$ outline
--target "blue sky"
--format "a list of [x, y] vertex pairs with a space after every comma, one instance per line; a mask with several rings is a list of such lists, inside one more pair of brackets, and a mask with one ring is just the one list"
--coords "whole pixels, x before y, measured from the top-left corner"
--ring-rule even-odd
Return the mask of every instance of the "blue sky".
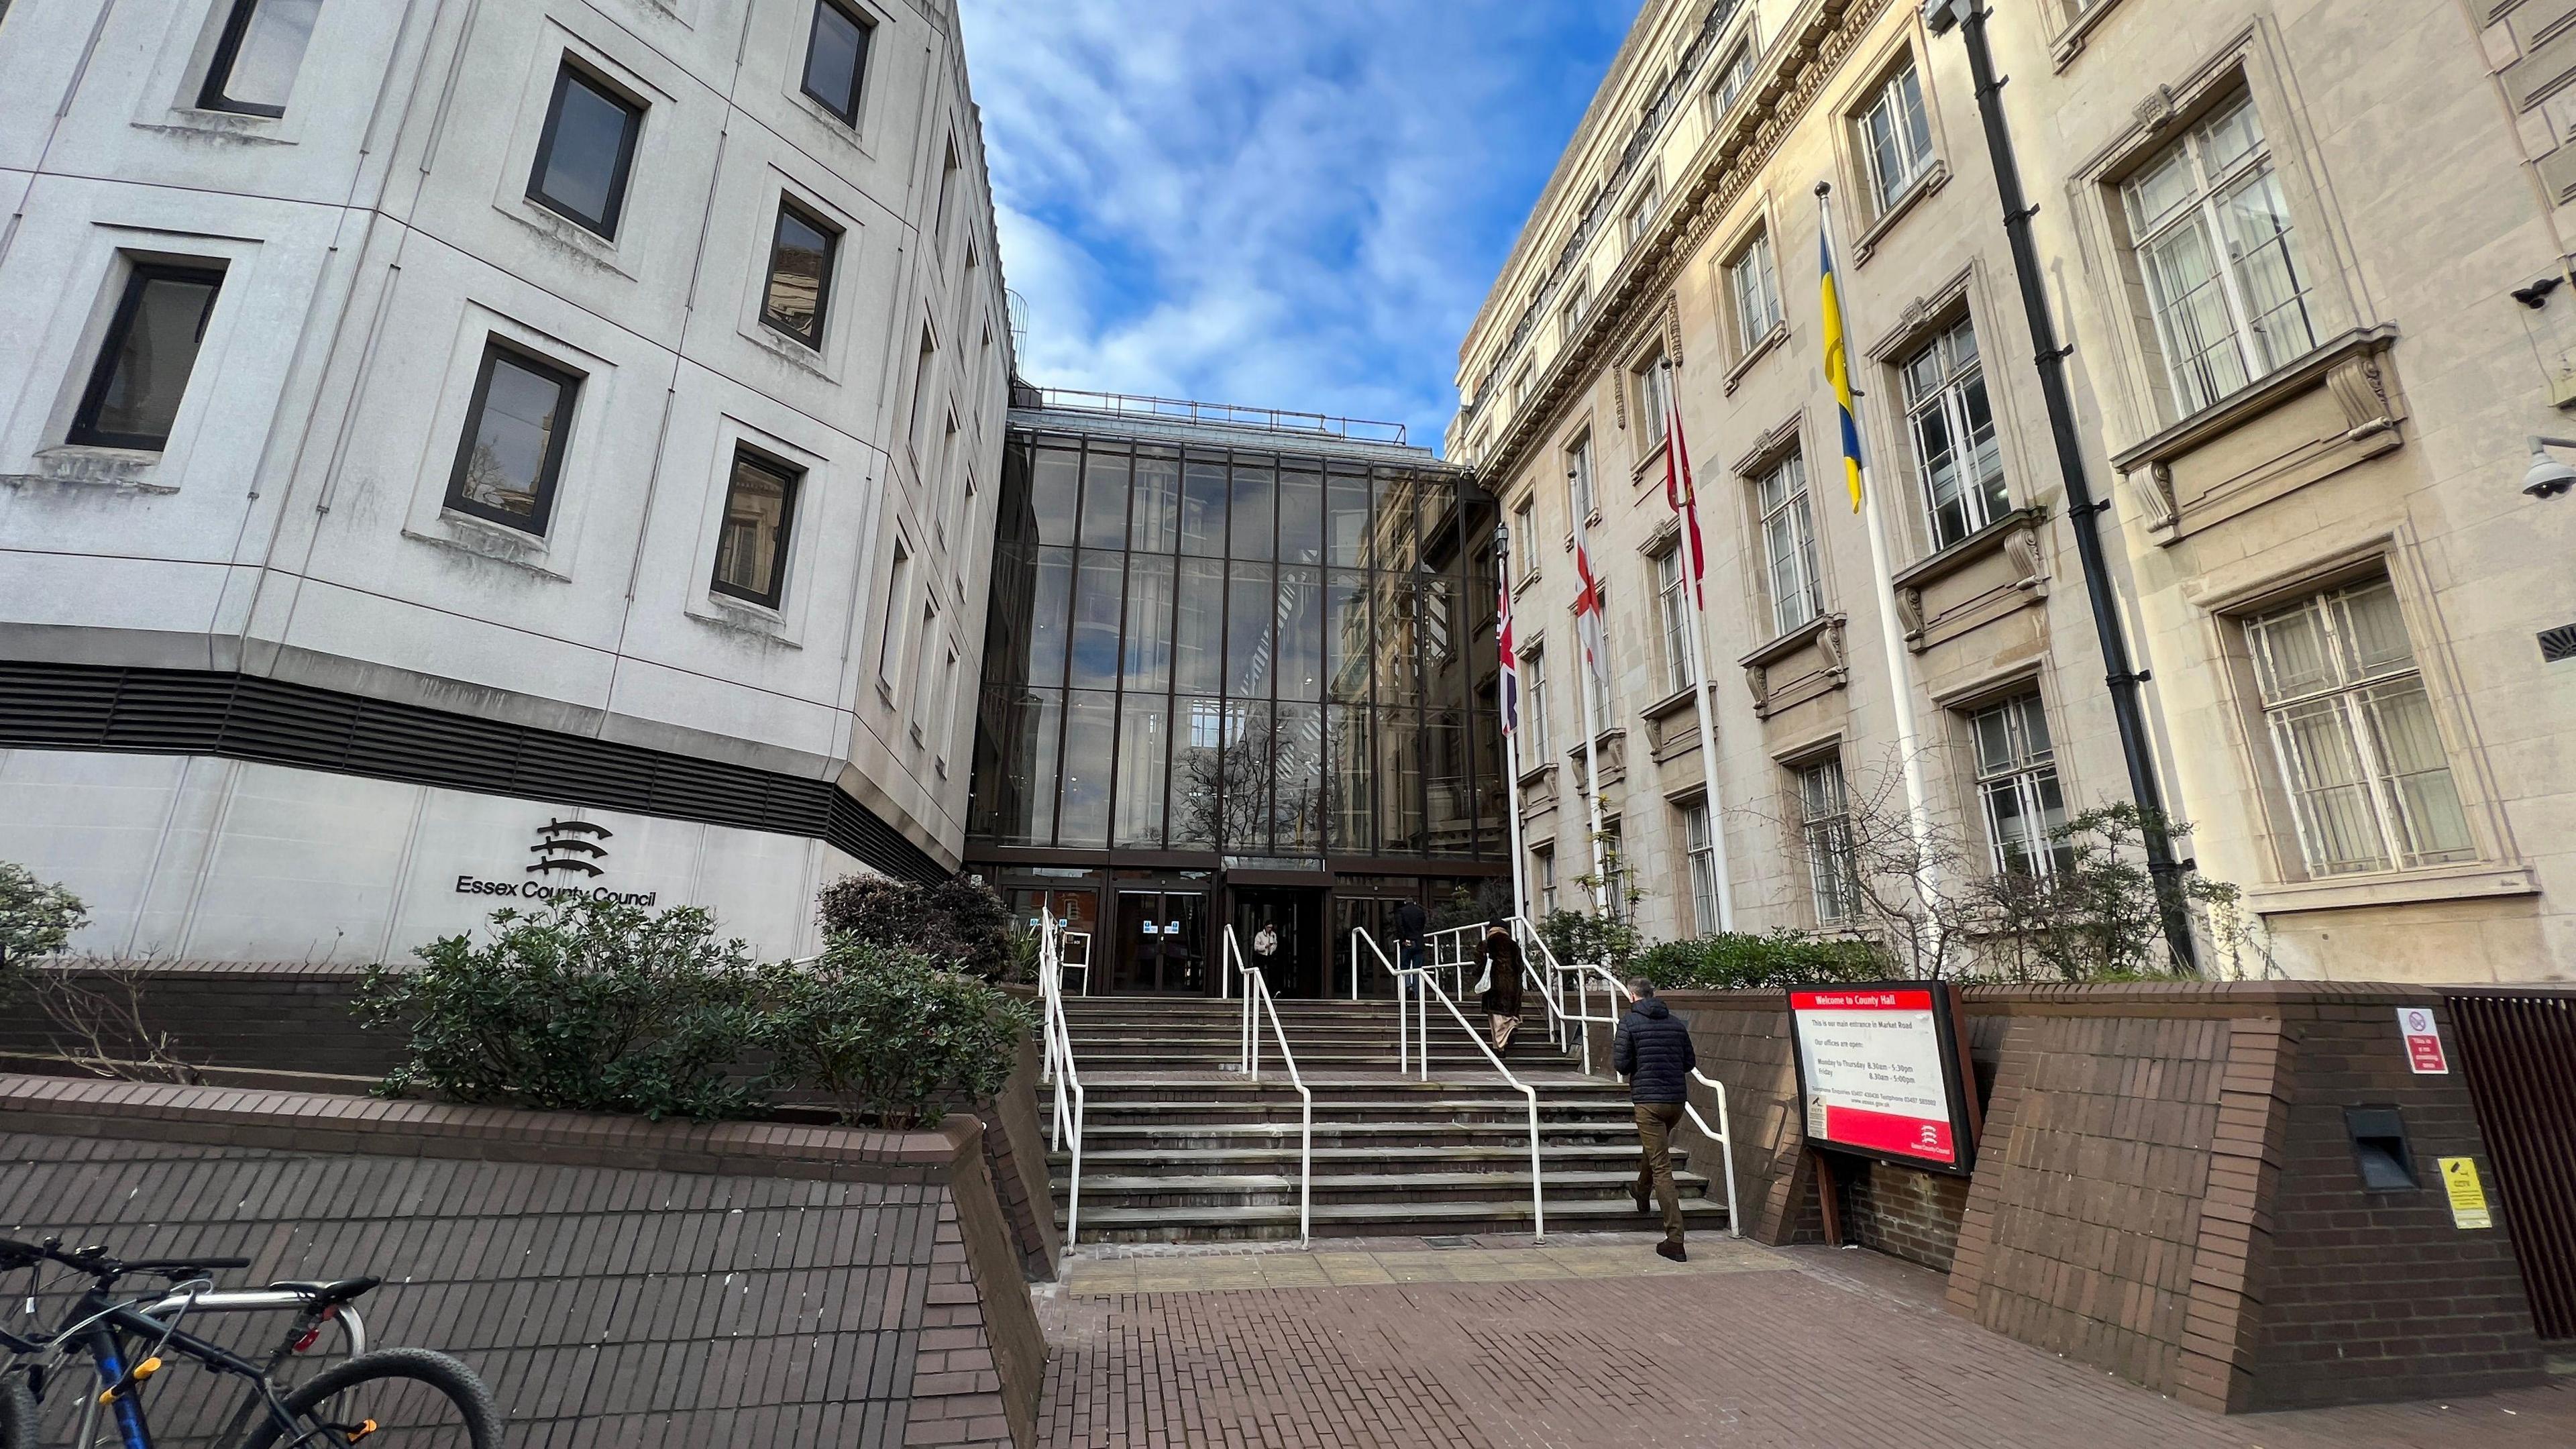
[[1453, 407], [1457, 345], [1635, 13], [1637, 0], [1311, 0], [1296, 6], [1256, 6], [1241, 0], [961, 0], [973, 87], [983, 114], [1008, 282], [1027, 302], [1029, 335], [1020, 368], [1034, 382], [1405, 421], [1416, 443], [1436, 447]]

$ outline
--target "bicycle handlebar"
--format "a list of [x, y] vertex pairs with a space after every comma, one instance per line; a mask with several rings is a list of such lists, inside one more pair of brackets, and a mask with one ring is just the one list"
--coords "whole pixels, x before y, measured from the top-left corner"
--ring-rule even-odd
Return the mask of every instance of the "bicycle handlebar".
[[42, 1261], [52, 1261], [107, 1281], [132, 1273], [177, 1278], [214, 1270], [247, 1268], [253, 1263], [249, 1258], [208, 1256], [124, 1261], [110, 1256], [103, 1245], [93, 1245], [65, 1252], [56, 1238], [38, 1244], [0, 1237], [0, 1272], [28, 1267]]

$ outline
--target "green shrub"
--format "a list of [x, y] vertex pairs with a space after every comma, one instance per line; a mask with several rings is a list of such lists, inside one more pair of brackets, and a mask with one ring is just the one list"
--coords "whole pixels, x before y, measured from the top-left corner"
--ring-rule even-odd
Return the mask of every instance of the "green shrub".
[[85, 905], [62, 885], [42, 883], [24, 867], [0, 861], [0, 999], [6, 999], [25, 979], [30, 960], [62, 952], [74, 932], [88, 922]]
[[717, 942], [711, 914], [689, 906], [655, 913], [632, 906], [578, 899], [528, 914], [506, 907], [493, 915], [489, 940], [478, 945], [469, 933], [443, 938], [419, 950], [420, 970], [369, 969], [361, 991], [360, 1010], [370, 1025], [409, 1026], [411, 1059], [387, 1078], [385, 1092], [425, 1086], [457, 1101], [714, 1120], [756, 1115], [766, 1107], [765, 1087], [738, 1068], [760, 1034], [760, 973], [740, 941]]
[[1661, 989], [1776, 989], [1794, 984], [1852, 982], [1885, 979], [1890, 968], [1877, 951], [1866, 942], [1813, 937], [1786, 930], [1767, 935], [1725, 934], [1656, 944], [1639, 958], [1636, 970]]
[[1016, 1064], [1021, 1033], [1034, 1027], [1025, 1005], [983, 981], [948, 971], [920, 952], [893, 949], [852, 936], [841, 936], [812, 964], [774, 966], [764, 973], [764, 1040], [775, 1059], [776, 1082], [829, 1098], [841, 1122], [901, 1129], [937, 1125], [949, 1100], [990, 1098], [1002, 1088]]
[[819, 917], [828, 937], [846, 936], [893, 951], [918, 951], [947, 969], [962, 970], [989, 980], [1006, 978], [1012, 967], [1009, 910], [997, 894], [979, 881], [962, 874], [932, 885], [865, 877], [847, 877], [828, 886], [819, 895]]
[[1538, 933], [1561, 965], [1602, 964], [1624, 977], [1635, 960], [1642, 942], [1641, 934], [1624, 919], [1559, 909], [1540, 920]]

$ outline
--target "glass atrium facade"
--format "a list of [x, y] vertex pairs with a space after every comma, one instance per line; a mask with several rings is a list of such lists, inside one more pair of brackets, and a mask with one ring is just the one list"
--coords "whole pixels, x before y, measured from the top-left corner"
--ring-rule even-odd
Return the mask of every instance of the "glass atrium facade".
[[1032, 908], [1041, 900], [1095, 934], [1103, 967], [1124, 989], [1215, 990], [1205, 962], [1228, 920], [1246, 945], [1263, 921], [1295, 934], [1308, 961], [1284, 985], [1310, 995], [1320, 988], [1327, 921], [1338, 938], [1409, 896], [1441, 912], [1508, 871], [1507, 806], [1494, 704], [1493, 504], [1466, 475], [1412, 449], [1326, 441], [1316, 454], [1252, 429], [1108, 423], [1015, 412], [1006, 459], [969, 828], [969, 855]]

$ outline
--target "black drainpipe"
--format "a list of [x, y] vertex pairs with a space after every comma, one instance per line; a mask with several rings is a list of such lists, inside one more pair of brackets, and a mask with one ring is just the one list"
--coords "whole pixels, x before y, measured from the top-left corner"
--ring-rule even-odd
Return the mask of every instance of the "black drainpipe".
[[2036, 353], [2035, 363], [2047, 412], [2133, 797], [2144, 816], [2143, 844], [2157, 893], [2165, 936], [2178, 964], [2197, 970], [2196, 950], [2181, 888], [2182, 865], [2175, 860], [2166, 824], [2159, 781], [2140, 702], [2140, 684], [2152, 676], [2134, 668], [2100, 539], [2100, 517], [2110, 503], [2092, 498], [2064, 367], [2072, 349], [2058, 343], [2029, 222], [2038, 209], [2027, 203], [2000, 99], [2003, 81], [1997, 77], [1986, 28], [1990, 14], [1980, 0], [1927, 0], [1924, 17], [1936, 35], [1956, 25], [1965, 43], [2016, 275]]

